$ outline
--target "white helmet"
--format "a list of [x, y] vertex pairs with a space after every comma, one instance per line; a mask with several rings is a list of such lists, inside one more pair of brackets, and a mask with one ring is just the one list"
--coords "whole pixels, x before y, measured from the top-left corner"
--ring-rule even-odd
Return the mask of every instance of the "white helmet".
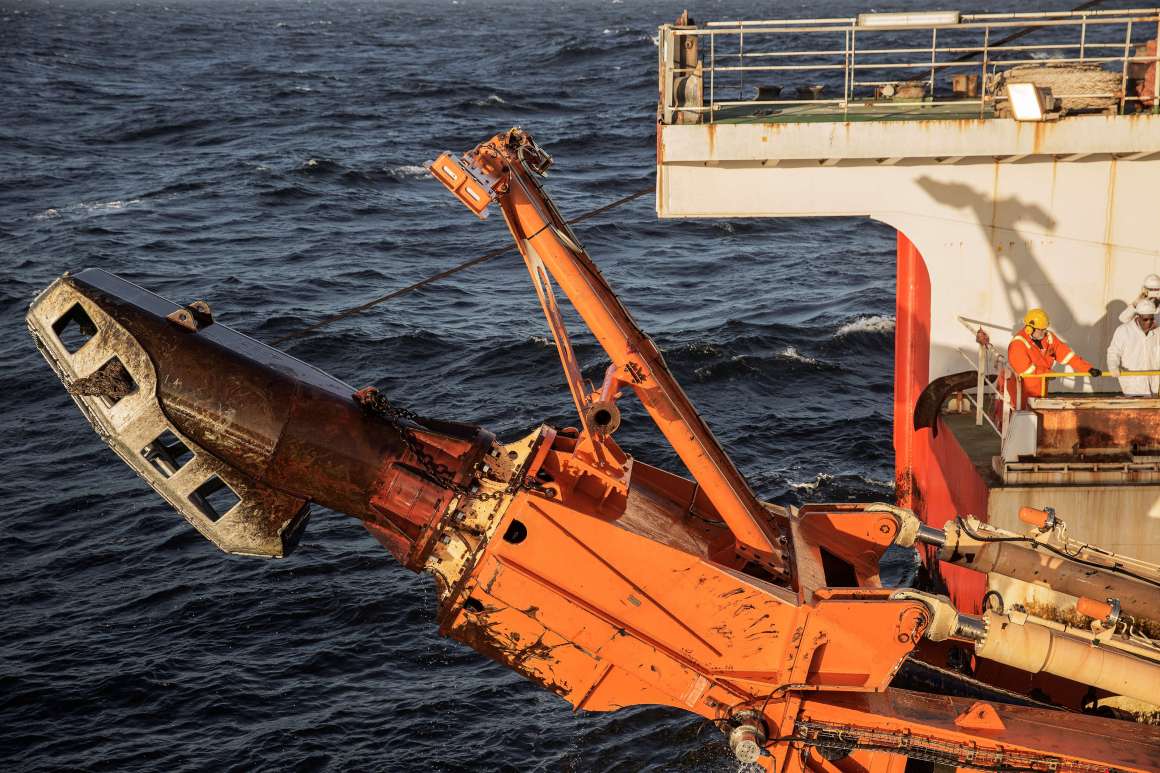
[[1157, 305], [1150, 299], [1143, 299], [1136, 302], [1133, 307], [1134, 311], [1137, 316], [1154, 316], [1157, 312]]
[[1160, 275], [1155, 274], [1153, 273], [1146, 276], [1143, 282], [1143, 289], [1147, 291], [1155, 291], [1160, 290]]

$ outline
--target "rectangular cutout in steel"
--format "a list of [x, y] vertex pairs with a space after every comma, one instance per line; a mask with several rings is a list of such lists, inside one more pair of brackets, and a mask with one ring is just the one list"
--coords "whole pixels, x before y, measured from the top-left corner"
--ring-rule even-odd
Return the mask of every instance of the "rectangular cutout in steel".
[[195, 456], [186, 445], [168, 429], [141, 450], [141, 455], [156, 469], [167, 477], [171, 477]]
[[68, 386], [69, 393], [79, 396], [99, 397], [107, 408], [112, 408], [126, 396], [137, 391], [138, 386], [130, 373], [118, 357], [113, 356], [89, 376], [78, 379]]
[[226, 515], [240, 500], [234, 491], [216, 475], [214, 475], [190, 494], [190, 501], [211, 521], [216, 522]]
[[75, 353], [97, 333], [96, 326], [80, 304], [76, 303], [52, 325], [52, 329], [57, 338], [70, 354]]

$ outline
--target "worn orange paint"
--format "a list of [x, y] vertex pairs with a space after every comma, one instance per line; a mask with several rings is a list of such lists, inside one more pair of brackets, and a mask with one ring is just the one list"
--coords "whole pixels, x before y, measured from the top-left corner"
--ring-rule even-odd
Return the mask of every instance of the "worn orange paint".
[[[440, 629], [562, 696], [577, 709], [605, 711], [638, 704], [667, 704], [707, 717], [726, 730], [746, 716], [768, 731], [760, 764], [769, 771], [904, 771], [908, 748], [930, 748], [964, 768], [981, 753], [1000, 760], [1027, 752], [1048, 769], [1065, 769], [1095, 753], [1113, 759], [1125, 772], [1149, 769], [1136, 761], [1160, 754], [1160, 733], [1121, 730], [1108, 720], [1081, 719], [1089, 741], [1114, 740], [1117, 748], [1098, 752], [1098, 743], [1060, 754], [1055, 739], [1036, 736], [1034, 710], [1004, 707], [999, 712], [1010, 731], [980, 734], [954, 724], [966, 703], [890, 688], [891, 680], [931, 622], [928, 605], [862, 581], [858, 587], [803, 587], [800, 577], [823, 569], [806, 565], [821, 547], [866, 572], [892, 541], [898, 525], [885, 514], [842, 504], [807, 508], [797, 515], [759, 504], [673, 379], [657, 349], [632, 320], [530, 172], [546, 170], [546, 155], [522, 132], [514, 129], [476, 148], [461, 161], [499, 204], [530, 268], [544, 266], [559, 284], [613, 361], [616, 377], [635, 392], [696, 479], [692, 482], [620, 455], [611, 438], [587, 429], [578, 433], [544, 431], [520, 474], [541, 484], [512, 494], [489, 537], [462, 558], [463, 571], [453, 586], [441, 579]], [[606, 480], [573, 461], [583, 448], [607, 451], [628, 482], [625, 497], [609, 497]], [[856, 742], [844, 761], [833, 763], [810, 750], [828, 742]], [[795, 558], [788, 548], [787, 532], [802, 550]]]
[[798, 515], [801, 520], [800, 533], [813, 543], [823, 545], [827, 552], [840, 558], [850, 564], [858, 578], [865, 583], [878, 575], [879, 561], [886, 548], [892, 545], [898, 533], [898, 524], [892, 517], [880, 512], [876, 518], [864, 512], [861, 505], [806, 505], [801, 508]]

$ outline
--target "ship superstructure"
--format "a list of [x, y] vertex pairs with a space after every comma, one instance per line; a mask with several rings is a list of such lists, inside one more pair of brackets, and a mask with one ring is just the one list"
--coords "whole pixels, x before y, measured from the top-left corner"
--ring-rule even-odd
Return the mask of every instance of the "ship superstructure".
[[[1137, 296], [1143, 277], [1160, 269], [1156, 187], [1160, 178], [1160, 123], [1155, 96], [1157, 9], [967, 15], [954, 12], [864, 14], [854, 18], [691, 23], [686, 16], [660, 34], [657, 211], [661, 217], [774, 217], [863, 216], [898, 229], [894, 429], [897, 499], [936, 527], [959, 514], [972, 513], [1000, 528], [1017, 529], [1021, 506], [1050, 506], [1067, 519], [1072, 538], [1152, 561], [1160, 560], [1160, 401], [1111, 395], [1114, 379], [1053, 380], [1050, 395], [1022, 411], [1001, 404], [994, 377], [1005, 370], [1004, 349], [1028, 308], [1048, 309], [1054, 330], [1092, 362], [1101, 362], [1122, 310]], [[978, 611], [986, 588], [980, 577], [943, 566], [943, 573], [959, 606]], [[924, 389], [966, 369], [977, 372], [937, 394], [935, 416], [916, 414]], [[1032, 600], [1061, 604], [1027, 586], [996, 579], [990, 587], [1010, 603]], [[980, 328], [992, 339], [989, 347], [975, 342]]]

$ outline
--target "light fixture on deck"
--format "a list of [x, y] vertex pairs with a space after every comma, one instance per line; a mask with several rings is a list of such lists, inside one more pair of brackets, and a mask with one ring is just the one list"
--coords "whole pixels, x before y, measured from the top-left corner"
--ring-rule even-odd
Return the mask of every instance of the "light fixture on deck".
[[961, 12], [955, 11], [927, 11], [921, 12], [864, 13], [857, 16], [857, 27], [929, 27], [960, 24]]
[[1011, 111], [1014, 118], [1019, 121], [1043, 121], [1045, 116], [1045, 106], [1043, 94], [1039, 88], [1033, 83], [1008, 83], [1005, 88], [1010, 104]]

